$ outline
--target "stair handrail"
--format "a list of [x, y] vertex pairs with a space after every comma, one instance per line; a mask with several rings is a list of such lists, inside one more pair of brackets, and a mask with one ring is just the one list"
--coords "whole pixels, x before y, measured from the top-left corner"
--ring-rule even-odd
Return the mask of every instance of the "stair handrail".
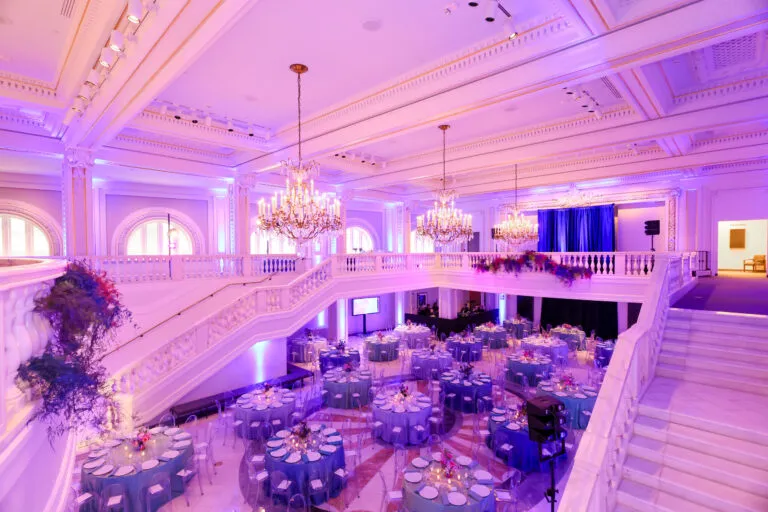
[[616, 346], [588, 426], [580, 442], [560, 505], [560, 510], [575, 511], [608, 512], [614, 509], [616, 501], [616, 492], [622, 477], [623, 468], [639, 402], [654, 375], [669, 306], [671, 288], [680, 281], [680, 255], [661, 254], [656, 257], [656, 268], [651, 277], [651, 283], [636, 324], [618, 336]]

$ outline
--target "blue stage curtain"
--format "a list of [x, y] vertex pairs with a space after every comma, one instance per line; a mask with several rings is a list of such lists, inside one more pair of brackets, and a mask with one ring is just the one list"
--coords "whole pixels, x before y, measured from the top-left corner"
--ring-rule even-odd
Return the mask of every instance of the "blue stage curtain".
[[615, 250], [615, 235], [614, 214], [615, 204], [590, 207], [584, 207], [568, 209], [544, 210], [538, 210], [539, 234], [538, 250], [542, 252], [610, 252]]

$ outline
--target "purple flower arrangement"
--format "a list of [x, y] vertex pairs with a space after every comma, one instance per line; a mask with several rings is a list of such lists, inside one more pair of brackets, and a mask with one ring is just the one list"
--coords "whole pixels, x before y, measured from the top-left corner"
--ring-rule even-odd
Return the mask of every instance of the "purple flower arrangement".
[[352, 372], [354, 368], [352, 364], [349, 362], [348, 362], [344, 364], [343, 368], [345, 372]]
[[441, 457], [441, 464], [445, 478], [450, 479], [454, 477], [457, 470], [458, 470], [458, 466], [456, 462], [452, 453], [447, 450], [443, 450]]
[[302, 421], [294, 426], [292, 430], [293, 434], [302, 439], [306, 439], [310, 435], [311, 431], [306, 421]]
[[469, 379], [470, 376], [474, 367], [471, 363], [465, 363], [461, 365], [460, 370], [463, 374], [465, 379]]
[[43, 401], [30, 421], [38, 419], [48, 423], [48, 436], [51, 441], [70, 430], [90, 429], [101, 433], [119, 424], [119, 412], [113, 388], [108, 381], [108, 374], [102, 363], [102, 358], [108, 349], [115, 330], [131, 320], [131, 314], [120, 301], [120, 295], [114, 283], [105, 273], [94, 270], [86, 262], [74, 261], [68, 264], [63, 275], [57, 278], [47, 294], [35, 299], [35, 311], [48, 321], [52, 328], [52, 334], [42, 354], [29, 359], [19, 366], [16, 384], [23, 389], [28, 389]]
[[560, 264], [548, 256], [534, 251], [529, 251], [517, 256], [497, 257], [490, 260], [484, 260], [475, 264], [474, 267], [478, 273], [496, 273], [503, 272], [517, 275], [524, 271], [539, 271], [551, 274], [558, 278], [564, 285], [571, 286], [576, 279], [590, 279], [593, 273], [590, 268]]
[[402, 396], [403, 398], [407, 398], [409, 395], [409, 390], [408, 386], [404, 385], [402, 385], [399, 392]]

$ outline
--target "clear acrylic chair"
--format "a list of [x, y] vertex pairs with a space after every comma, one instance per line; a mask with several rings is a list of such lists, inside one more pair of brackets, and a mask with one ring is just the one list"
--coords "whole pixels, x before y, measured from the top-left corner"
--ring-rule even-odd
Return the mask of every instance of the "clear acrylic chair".
[[158, 425], [160, 425], [176, 427], [176, 419], [174, 415], [170, 412], [163, 414], [160, 419], [158, 423]]
[[403, 494], [402, 490], [388, 490], [390, 489], [387, 485], [383, 472], [380, 470], [378, 471], [382, 485], [382, 497], [379, 512], [387, 511], [391, 503], [397, 504], [399, 511], [402, 507], [403, 501]]
[[183, 468], [179, 471], [176, 474], [183, 487], [183, 492], [187, 505], [190, 506], [189, 491], [189, 487], [193, 479], [197, 479], [200, 495], [204, 495], [199, 465], [197, 459], [194, 457], [190, 457]]
[[328, 502], [329, 496], [329, 486], [324, 473], [317, 468], [312, 468], [309, 473], [308, 488], [308, 495], [310, 499], [315, 496], [319, 496], [322, 503]]
[[272, 499], [272, 504], [275, 505], [275, 500], [278, 499], [278, 500], [282, 499], [287, 504], [291, 499], [293, 487], [295, 486], [294, 482], [288, 479], [285, 474], [279, 471], [275, 471], [270, 474], [270, 483]]
[[102, 490], [101, 499], [100, 512], [122, 512], [128, 510], [126, 492], [123, 485], [116, 483], [108, 486]]
[[[248, 483], [246, 493], [244, 497], [244, 503], [250, 503], [257, 511], [262, 498], [263, 488], [269, 477], [269, 473], [264, 468], [264, 463], [259, 463], [253, 460], [253, 455], [251, 458], [247, 458], [246, 461], [248, 473]], [[250, 499], [253, 495], [254, 488], [256, 492], [253, 500]]]
[[153, 475], [144, 491], [146, 510], [150, 512], [157, 509], [161, 505], [166, 504], [172, 511], [172, 496], [170, 480], [170, 475], [165, 472], [160, 472]]
[[306, 500], [302, 494], [294, 494], [290, 499], [288, 503], [288, 512], [308, 512], [307, 504]]
[[495, 501], [497, 505], [497, 509], [501, 512], [508, 512], [511, 510], [517, 510], [519, 499], [518, 490], [523, 478], [522, 472], [516, 469], [512, 469], [503, 474], [501, 479], [501, 483], [496, 485], [495, 496]]

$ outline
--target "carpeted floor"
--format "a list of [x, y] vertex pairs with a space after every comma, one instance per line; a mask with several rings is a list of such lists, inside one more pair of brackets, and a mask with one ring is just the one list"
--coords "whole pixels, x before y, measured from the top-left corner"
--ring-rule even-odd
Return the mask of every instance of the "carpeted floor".
[[719, 276], [708, 278], [701, 278], [693, 289], [675, 303], [673, 307], [688, 309], [714, 311], [722, 311], [742, 313], [768, 315], [768, 278], [763, 274], [751, 274], [736, 272], [721, 272]]

